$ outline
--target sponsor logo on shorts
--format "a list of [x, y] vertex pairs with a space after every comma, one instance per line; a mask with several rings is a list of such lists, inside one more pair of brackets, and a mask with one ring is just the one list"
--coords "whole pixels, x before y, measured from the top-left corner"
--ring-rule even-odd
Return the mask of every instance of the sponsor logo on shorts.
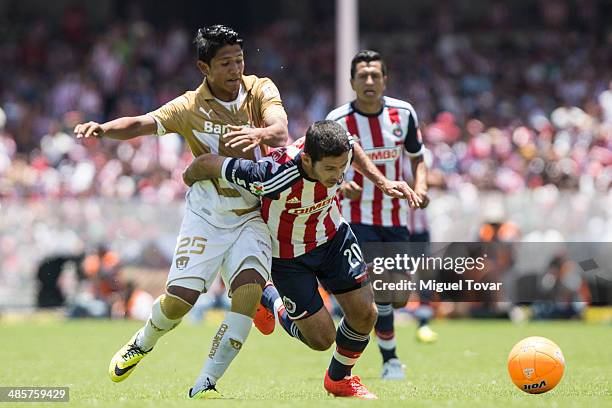
[[296, 309], [296, 304], [291, 299], [286, 296], [284, 296], [283, 299], [283, 303], [288, 313], [291, 314], [295, 313]]
[[188, 256], [181, 256], [176, 259], [176, 265], [177, 269], [181, 270], [185, 269], [190, 259]]
[[221, 341], [224, 335], [228, 328], [227, 324], [223, 323], [214, 337], [212, 343], [211, 349], [209, 353], [208, 357], [212, 359], [215, 355], [219, 347]]

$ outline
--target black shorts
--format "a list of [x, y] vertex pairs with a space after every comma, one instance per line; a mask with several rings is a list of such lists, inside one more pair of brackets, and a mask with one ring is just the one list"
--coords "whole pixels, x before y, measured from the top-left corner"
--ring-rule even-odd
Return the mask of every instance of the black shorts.
[[329, 292], [333, 294], [342, 294], [358, 289], [370, 283], [362, 254], [356, 238], [348, 224], [342, 224], [333, 239], [307, 253], [291, 259], [272, 258], [272, 279], [281, 296], [290, 318], [294, 320], [305, 318], [319, 311], [323, 306], [323, 301], [318, 290], [318, 281]]
[[428, 231], [423, 231], [425, 232], [417, 233], [411, 233], [410, 236], [410, 242], [430, 242], [430, 235]]
[[375, 256], [379, 256], [382, 254], [376, 254], [370, 253], [366, 244], [372, 242], [378, 243], [383, 242], [395, 243], [402, 242], [408, 242], [410, 237], [408, 229], [405, 227], [387, 227], [354, 223], [351, 223], [351, 228], [354, 232], [356, 237], [364, 252], [366, 262], [371, 262]]

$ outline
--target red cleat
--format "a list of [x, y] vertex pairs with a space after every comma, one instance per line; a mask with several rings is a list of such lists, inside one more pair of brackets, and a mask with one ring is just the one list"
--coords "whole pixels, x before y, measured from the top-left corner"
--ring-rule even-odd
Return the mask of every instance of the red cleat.
[[354, 397], [366, 400], [378, 399], [376, 395], [370, 392], [361, 382], [360, 378], [356, 376], [345, 377], [344, 379], [337, 381], [332, 380], [329, 376], [327, 370], [326, 370], [324, 382], [324, 388], [331, 394], [338, 397]]
[[269, 311], [261, 304], [260, 304], [255, 314], [253, 322], [256, 327], [262, 334], [267, 335], [271, 334], [274, 330], [275, 326], [275, 318], [273, 314]]

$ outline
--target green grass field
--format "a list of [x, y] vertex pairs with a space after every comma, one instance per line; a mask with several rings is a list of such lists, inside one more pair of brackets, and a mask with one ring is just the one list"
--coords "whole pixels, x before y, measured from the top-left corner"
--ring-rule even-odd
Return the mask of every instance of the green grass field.
[[[110, 358], [141, 324], [134, 322], [107, 321], [33, 322], [0, 323], [0, 386], [70, 386], [70, 403], [39, 404], [35, 406], [162, 407], [197, 406], [226, 407], [311, 407], [318, 403], [328, 406], [354, 406], [360, 404], [379, 407], [401, 406], [418, 407], [612, 407], [612, 327], [572, 322], [531, 324], [516, 326], [506, 322], [464, 321], [436, 322], [434, 328], [440, 333], [440, 341], [434, 345], [419, 345], [414, 338], [415, 326], [409, 322], [398, 328], [399, 355], [407, 366], [408, 381], [384, 382], [379, 379], [380, 359], [376, 345], [372, 341], [354, 370], [379, 397], [378, 402], [329, 398], [322, 388], [322, 377], [332, 351], [318, 352], [310, 350], [278, 329], [273, 335], [265, 337], [254, 329], [241, 352], [218, 386], [225, 400], [191, 401], [186, 399], [186, 393], [199, 371], [217, 326], [218, 316], [213, 316], [210, 323], [199, 326], [184, 324], [161, 340], [152, 354], [143, 361], [129, 379], [116, 385], [107, 378], [107, 366]], [[516, 389], [507, 376], [506, 367], [507, 354], [515, 342], [530, 335], [541, 335], [554, 340], [563, 350], [567, 363], [564, 379], [556, 389], [544, 395], [528, 395]], [[12, 405], [21, 407], [34, 405], [20, 403]], [[0, 402], [0, 408], [11, 405]]]

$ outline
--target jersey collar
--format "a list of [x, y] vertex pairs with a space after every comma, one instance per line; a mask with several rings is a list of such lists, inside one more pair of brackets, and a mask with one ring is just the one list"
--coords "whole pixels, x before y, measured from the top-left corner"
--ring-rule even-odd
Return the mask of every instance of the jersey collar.
[[[214, 100], [215, 98], [210, 89], [207, 82], [205, 77], [199, 88], [198, 86], [197, 93], [199, 94], [206, 100]], [[242, 75], [242, 83], [244, 87], [245, 93], [249, 93], [253, 87], [256, 81], [257, 77], [253, 75], [248, 76]]]
[[376, 117], [380, 115], [384, 110], [386, 106], [386, 103], [384, 95], [382, 98], [383, 103], [381, 108], [378, 112], [374, 113], [365, 113], [360, 111], [356, 106], [355, 101], [350, 102], [351, 109], [360, 115], [367, 117]]

